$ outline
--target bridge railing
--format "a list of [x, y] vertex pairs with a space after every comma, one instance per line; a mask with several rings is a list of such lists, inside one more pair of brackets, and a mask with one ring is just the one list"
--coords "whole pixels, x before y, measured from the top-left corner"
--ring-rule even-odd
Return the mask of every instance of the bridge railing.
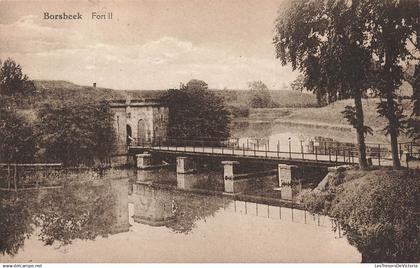
[[[161, 149], [180, 151], [185, 151], [229, 154], [241, 154], [249, 156], [256, 156], [280, 158], [287, 157], [291, 159], [322, 160], [331, 162], [350, 163], [358, 163], [358, 151], [355, 144], [332, 141], [308, 141], [296, 140], [276, 141], [265, 139], [230, 138], [222, 139], [196, 138], [192, 139], [174, 138], [168, 138], [166, 139], [157, 139], [153, 142], [139, 141], [137, 145], [143, 147], [157, 147]], [[389, 144], [371, 143], [366, 143], [366, 149], [367, 157], [371, 159], [374, 163], [373, 164], [381, 166], [386, 161], [392, 161], [391, 149]], [[419, 155], [420, 145], [411, 142], [409, 143], [399, 143], [399, 155], [402, 159], [404, 156], [415, 157]]]

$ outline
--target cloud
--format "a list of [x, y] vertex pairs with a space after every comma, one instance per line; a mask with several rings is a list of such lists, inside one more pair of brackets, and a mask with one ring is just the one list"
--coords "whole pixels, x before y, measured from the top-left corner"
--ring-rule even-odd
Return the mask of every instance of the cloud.
[[95, 81], [99, 81], [103, 87], [110, 87], [122, 89], [161, 89], [178, 86], [181, 81], [185, 82], [193, 78], [203, 79], [212, 87], [226, 86], [230, 88], [245, 88], [248, 81], [255, 80], [262, 80], [270, 87], [275, 87], [293, 79], [295, 75], [291, 72], [290, 68], [281, 67], [280, 63], [274, 59], [251, 57], [242, 56], [204, 43], [198, 45], [186, 40], [181, 40], [175, 37], [167, 36], [137, 44], [118, 45], [93, 38], [88, 31], [84, 32], [78, 31], [72, 28], [55, 28], [39, 24], [39, 19], [35, 16], [26, 16], [11, 24], [0, 24], [0, 36], [7, 36], [5, 42], [0, 42], [0, 58], [13, 57], [24, 67], [24, 71], [33, 79], [63, 79], [82, 84], [90, 84]]

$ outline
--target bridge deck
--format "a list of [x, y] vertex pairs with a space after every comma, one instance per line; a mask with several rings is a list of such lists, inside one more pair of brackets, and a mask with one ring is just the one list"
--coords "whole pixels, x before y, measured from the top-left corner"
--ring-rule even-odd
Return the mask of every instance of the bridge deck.
[[[213, 147], [173, 146], [130, 146], [130, 151], [134, 152], [144, 150], [184, 155], [208, 156], [219, 157], [227, 157], [240, 160], [241, 159], [253, 159], [274, 161], [287, 164], [305, 164], [329, 166], [348, 164], [357, 164], [358, 160], [357, 156], [350, 153], [336, 154], [320, 154], [296, 152], [266, 151], [242, 148], [224, 147]], [[379, 166], [392, 166], [392, 160], [383, 158], [379, 159], [372, 159], [372, 164]]]

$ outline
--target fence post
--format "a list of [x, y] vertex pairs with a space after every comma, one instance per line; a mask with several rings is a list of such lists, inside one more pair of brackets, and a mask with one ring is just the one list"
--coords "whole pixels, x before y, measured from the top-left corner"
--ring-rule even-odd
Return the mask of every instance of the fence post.
[[291, 141], [289, 138], [289, 158], [291, 159], [292, 158], [291, 149]]
[[402, 154], [401, 143], [399, 143], [399, 157], [401, 160]]
[[11, 183], [10, 170], [10, 164], [9, 163], [7, 167], [8, 175], [7, 174], [8, 181], [8, 189], [9, 191], [11, 187]]
[[15, 162], [14, 171], [14, 185], [15, 191], [16, 193], [18, 188], [17, 185], [17, 167]]
[[234, 155], [234, 144], [232, 147], [232, 155]]
[[249, 148], [249, 142], [248, 137], [246, 141], [247, 146], [246, 146], [248, 150]]
[[381, 147], [379, 143], [378, 145], [378, 161], [380, 167], [381, 165]]
[[242, 144], [243, 156], [245, 156], [245, 144], [244, 143]]
[[337, 166], [338, 158], [338, 148], [339, 148], [337, 143], [335, 153], [335, 162]]
[[304, 141], [300, 140], [301, 151], [302, 159], [304, 159], [303, 146], [303, 142]]
[[253, 146], [254, 148], [254, 156], [256, 156], [256, 146], [254, 142]]
[[268, 145], [264, 144], [265, 150], [265, 155], [267, 158], [267, 146]]
[[259, 150], [259, 139], [257, 139], [257, 150]]
[[315, 159], [318, 160], [317, 157], [317, 147], [315, 147]]
[[328, 147], [329, 163], [330, 161], [331, 163], [331, 154], [330, 149], [332, 148]]

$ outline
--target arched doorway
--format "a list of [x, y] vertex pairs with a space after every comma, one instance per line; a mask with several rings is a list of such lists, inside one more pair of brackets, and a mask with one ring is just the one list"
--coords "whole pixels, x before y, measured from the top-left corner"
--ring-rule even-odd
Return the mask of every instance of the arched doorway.
[[130, 145], [133, 140], [134, 142], [134, 140], [132, 136], [132, 131], [131, 126], [127, 124], [126, 127], [126, 144], [129, 145]]
[[146, 142], [146, 129], [145, 120], [141, 119], [138, 122], [138, 137], [139, 143]]

